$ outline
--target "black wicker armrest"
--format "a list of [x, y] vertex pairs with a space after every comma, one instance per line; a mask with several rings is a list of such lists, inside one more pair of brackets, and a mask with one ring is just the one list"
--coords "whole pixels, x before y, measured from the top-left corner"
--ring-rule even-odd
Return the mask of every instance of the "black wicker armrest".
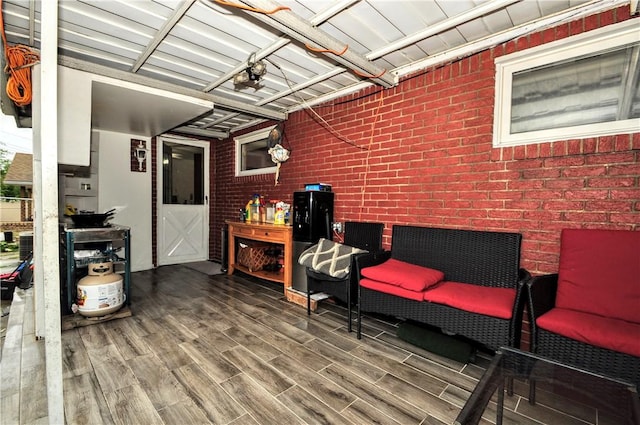
[[363, 268], [377, 265], [381, 264], [386, 261], [391, 257], [391, 251], [382, 250], [380, 251], [370, 252], [361, 254], [357, 254], [353, 256], [354, 261], [355, 265], [355, 272], [359, 282], [361, 276], [360, 272]]
[[516, 297], [513, 308], [512, 318], [512, 322], [510, 326], [510, 336], [509, 340], [512, 347], [520, 348], [521, 332], [521, 325], [525, 306], [527, 299], [527, 284], [531, 278], [531, 274], [525, 269], [521, 268], [519, 269], [518, 280], [516, 290]]
[[519, 268], [518, 281], [518, 286], [523, 286], [527, 283], [528, 283], [531, 278], [531, 276], [530, 272], [523, 268]]
[[533, 277], [528, 284], [528, 291], [531, 311], [529, 312], [533, 319], [535, 319], [547, 312], [555, 306], [555, 300], [557, 288], [558, 274], [550, 274]]
[[532, 349], [534, 353], [536, 349], [537, 333], [536, 319], [550, 310], [555, 306], [555, 302], [558, 279], [558, 274], [549, 274], [534, 277], [526, 284], [528, 296], [528, 312], [531, 329]]

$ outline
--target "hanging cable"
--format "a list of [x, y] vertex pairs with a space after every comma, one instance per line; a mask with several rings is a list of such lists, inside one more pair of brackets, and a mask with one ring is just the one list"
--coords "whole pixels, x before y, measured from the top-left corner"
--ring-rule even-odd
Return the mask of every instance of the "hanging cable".
[[335, 55], [340, 56], [344, 55], [348, 49], [350, 45], [345, 45], [345, 48], [340, 52], [334, 51], [336, 50], [322, 48], [318, 48], [308, 45], [310, 44], [305, 44], [305, 47], [309, 50], [313, 52], [324, 53], [331, 53]]
[[270, 60], [265, 58], [266, 60], [279, 70], [286, 82], [292, 94], [298, 97], [302, 104], [306, 107], [302, 110], [309, 112], [315, 120], [319, 122], [323, 126], [332, 134], [337, 138], [342, 141], [358, 149], [367, 150], [368, 148], [359, 145], [355, 142], [351, 140], [347, 137], [343, 135], [338, 131], [311, 107], [305, 99], [296, 92], [293, 88], [291, 83], [284, 72], [279, 65]]
[[232, 7], [257, 13], [266, 14], [272, 14], [282, 10], [291, 10], [291, 8], [286, 6], [279, 6], [269, 11], [264, 9], [256, 8], [244, 5], [234, 3], [223, 0], [210, 0], [221, 5]]
[[7, 42], [6, 37], [2, 12], [2, 0], [0, 0], [0, 29], [5, 55], [6, 65], [4, 69], [5, 73], [9, 74], [6, 89], [7, 95], [17, 106], [21, 107], [29, 105], [32, 101], [31, 67], [39, 62], [39, 54], [27, 46], [21, 45], [9, 46]]
[[369, 166], [369, 162], [372, 149], [372, 146], [374, 139], [376, 125], [380, 116], [379, 112], [384, 100], [384, 91], [380, 91], [380, 97], [378, 103], [374, 112], [374, 119], [371, 125], [371, 132], [368, 145], [366, 149], [365, 165], [364, 169], [363, 182], [361, 188], [361, 203], [358, 215], [358, 221], [362, 221], [362, 215], [365, 203], [365, 191], [368, 185], [367, 182], [368, 178]]

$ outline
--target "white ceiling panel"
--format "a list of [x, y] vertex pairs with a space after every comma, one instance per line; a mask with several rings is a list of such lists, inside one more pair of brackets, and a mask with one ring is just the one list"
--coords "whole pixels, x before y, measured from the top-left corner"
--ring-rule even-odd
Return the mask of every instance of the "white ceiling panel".
[[[433, 56], [469, 47], [468, 51], [487, 37], [527, 23], [534, 31], [536, 21], [575, 8], [574, 14], [590, 14], [629, 3], [624, 0], [599, 1], [589, 0], [335, 0], [231, 0], [224, 4], [216, 0], [59, 0], [59, 51], [62, 63], [87, 70], [95, 65], [101, 75], [112, 73], [121, 80], [172, 89], [177, 93], [199, 93], [199, 97], [210, 98], [216, 105], [210, 115], [184, 122], [176, 131], [221, 137], [265, 119], [286, 119], [286, 114], [319, 102], [325, 102], [371, 85], [393, 87], [409, 68], [414, 73]], [[9, 44], [26, 44], [37, 50], [40, 46], [40, 1], [4, 0], [1, 5]], [[258, 83], [234, 85], [234, 75], [248, 67], [247, 62], [261, 60], [266, 64], [267, 73]], [[281, 5], [290, 8], [270, 14], [233, 7], [228, 4], [269, 10]], [[311, 49], [326, 49], [320, 52], [311, 51], [306, 45], [312, 39]], [[34, 19], [30, 20], [30, 7], [34, 8]]]

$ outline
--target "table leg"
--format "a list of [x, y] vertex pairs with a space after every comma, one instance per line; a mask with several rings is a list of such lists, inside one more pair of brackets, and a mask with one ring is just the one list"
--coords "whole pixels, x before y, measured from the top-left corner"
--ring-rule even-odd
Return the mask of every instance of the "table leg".
[[503, 418], [504, 398], [504, 381], [502, 381], [497, 390], [498, 390], [498, 397], [496, 419], [496, 425], [502, 425]]

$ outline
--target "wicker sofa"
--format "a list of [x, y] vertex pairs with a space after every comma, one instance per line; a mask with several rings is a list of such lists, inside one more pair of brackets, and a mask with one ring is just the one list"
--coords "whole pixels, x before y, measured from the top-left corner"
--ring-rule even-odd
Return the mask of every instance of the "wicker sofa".
[[392, 248], [383, 254], [359, 255], [356, 261], [356, 269], [359, 275], [359, 291], [357, 319], [357, 337], [361, 338], [362, 312], [376, 313], [416, 321], [437, 327], [447, 333], [460, 335], [494, 350], [502, 346], [519, 346], [524, 300], [524, 285], [530, 276], [520, 265], [521, 234], [514, 233], [437, 228], [401, 225], [394, 225], [392, 231]]
[[543, 356], [590, 371], [627, 381], [640, 387], [640, 231], [581, 229], [564, 229], [561, 234], [559, 266], [558, 273], [534, 277], [527, 285], [530, 321], [532, 329], [532, 351]]

